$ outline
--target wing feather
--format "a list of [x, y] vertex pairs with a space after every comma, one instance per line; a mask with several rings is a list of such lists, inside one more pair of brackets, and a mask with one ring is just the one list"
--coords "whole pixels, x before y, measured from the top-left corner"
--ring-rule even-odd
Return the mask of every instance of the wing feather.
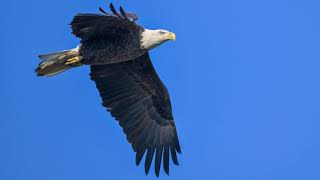
[[155, 161], [155, 172], [157, 177], [159, 176], [161, 163], [162, 159], [162, 157], [163, 145], [159, 145], [157, 148], [156, 152]]

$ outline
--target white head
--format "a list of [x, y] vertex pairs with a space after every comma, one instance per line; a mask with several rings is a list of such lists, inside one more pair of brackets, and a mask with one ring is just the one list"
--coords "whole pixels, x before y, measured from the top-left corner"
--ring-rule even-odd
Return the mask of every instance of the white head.
[[175, 40], [176, 38], [175, 34], [166, 30], [158, 29], [159, 30], [155, 30], [143, 29], [145, 30], [141, 33], [141, 37], [140, 44], [141, 48], [150, 50], [151, 49], [156, 47], [165, 42], [169, 40]]

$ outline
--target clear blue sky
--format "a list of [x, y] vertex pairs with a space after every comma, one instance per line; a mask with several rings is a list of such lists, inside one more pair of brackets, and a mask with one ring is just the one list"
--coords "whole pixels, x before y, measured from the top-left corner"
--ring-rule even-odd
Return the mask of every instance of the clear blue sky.
[[[169, 178], [161, 172], [161, 179], [256, 180], [320, 180], [320, 174], [320, 42], [320, 1], [274, 0], [257, 1], [253, 0], [197, 1], [186, 0], [182, 1], [163, 0], [159, 1], [122, 1], [112, 1], [117, 5], [122, 5], [129, 11], [136, 12], [140, 17], [139, 23], [146, 27], [167, 29], [177, 34], [177, 41], [167, 43], [150, 53], [157, 71], [169, 89], [183, 154], [179, 157], [181, 166], [172, 168]], [[0, 180], [48, 180], [129, 179], [134, 180], [155, 179], [154, 170], [146, 178], [143, 167], [136, 167], [134, 161], [135, 156], [122, 131], [116, 122], [100, 105], [100, 99], [94, 84], [88, 77], [89, 67], [78, 68], [52, 78], [37, 78], [33, 71], [39, 61], [38, 54], [76, 47], [79, 40], [70, 34], [69, 22], [76, 12], [97, 12], [98, 6], [107, 6], [108, 1], [103, 0], [77, 1], [56, 0], [52, 1], [36, 0], [19, 1], [15, 0], [6, 0], [1, 2], [1, 10], [0, 47], [1, 55], [0, 78], [1, 82], [0, 95]]]

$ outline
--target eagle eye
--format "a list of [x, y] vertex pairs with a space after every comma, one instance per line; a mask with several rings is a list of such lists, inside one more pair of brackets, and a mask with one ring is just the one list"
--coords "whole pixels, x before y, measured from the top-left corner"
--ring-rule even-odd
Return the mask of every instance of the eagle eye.
[[166, 32], [164, 31], [160, 31], [158, 32], [162, 35], [166, 34]]

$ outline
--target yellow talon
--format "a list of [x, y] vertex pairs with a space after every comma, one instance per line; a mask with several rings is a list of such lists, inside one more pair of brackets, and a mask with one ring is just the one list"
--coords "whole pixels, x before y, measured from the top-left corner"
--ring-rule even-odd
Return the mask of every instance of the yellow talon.
[[80, 58], [76, 56], [76, 57], [71, 58], [67, 60], [65, 64], [68, 65], [76, 63], [80, 61]]

